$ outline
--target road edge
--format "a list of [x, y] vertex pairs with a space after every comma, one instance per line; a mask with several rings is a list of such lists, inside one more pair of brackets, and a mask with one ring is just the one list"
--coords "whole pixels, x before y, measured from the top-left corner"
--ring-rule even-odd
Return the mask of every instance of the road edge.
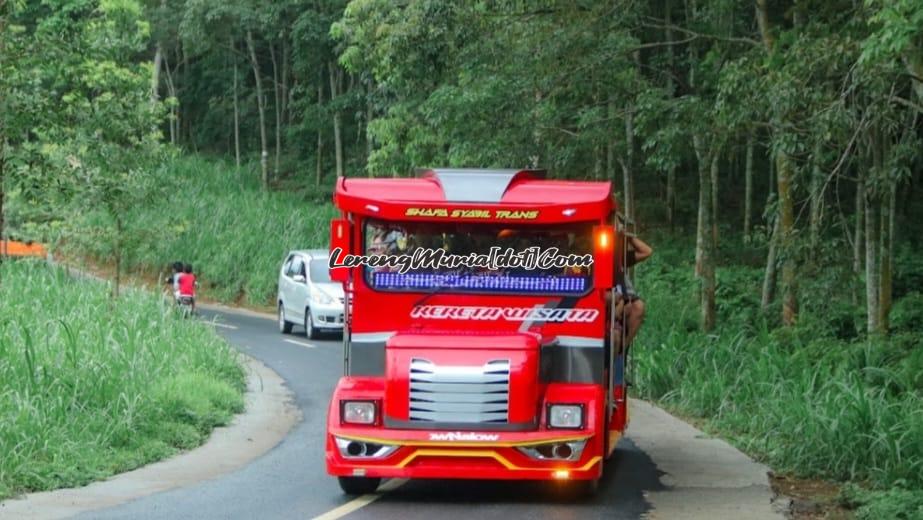
[[652, 402], [632, 398], [630, 404], [631, 422], [625, 436], [651, 458], [660, 473], [659, 481], [665, 488], [645, 491], [645, 499], [652, 507], [643, 517], [647, 520], [681, 518], [694, 520], [783, 519], [788, 516], [789, 506], [787, 499], [773, 492], [769, 478], [769, 467], [759, 462], [721, 438], [711, 436]]
[[255, 358], [241, 354], [246, 359], [247, 389], [245, 396], [245, 411], [235, 416], [228, 426], [215, 428], [205, 444], [167, 459], [144, 466], [82, 487], [32, 493], [0, 502], [0, 517], [14, 519], [59, 519], [114, 506], [157, 493], [206, 481], [225, 475], [244, 466], [268, 452], [281, 442], [302, 417], [300, 410], [294, 405], [294, 395], [280, 375]]

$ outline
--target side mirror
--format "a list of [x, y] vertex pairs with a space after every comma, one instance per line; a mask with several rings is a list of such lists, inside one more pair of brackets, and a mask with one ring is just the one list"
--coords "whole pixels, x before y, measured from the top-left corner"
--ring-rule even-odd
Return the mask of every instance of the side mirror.
[[612, 288], [614, 284], [615, 260], [616, 245], [615, 232], [614, 227], [606, 224], [601, 226], [594, 226], [593, 230], [594, 256], [594, 264], [593, 268], [594, 278], [594, 284], [596, 289], [608, 289]]
[[303, 283], [307, 282], [305, 276], [298, 274], [299, 275], [294, 275], [292, 278], [294, 282], [299, 283]]
[[[351, 254], [351, 228], [349, 220], [340, 218], [331, 220], [330, 257], [327, 264], [333, 266], [334, 262], [341, 263], [345, 255]], [[330, 268], [330, 274], [331, 280], [342, 283], [348, 282], [349, 276], [349, 268], [344, 267]], [[333, 256], [337, 251], [339, 254], [336, 259]]]

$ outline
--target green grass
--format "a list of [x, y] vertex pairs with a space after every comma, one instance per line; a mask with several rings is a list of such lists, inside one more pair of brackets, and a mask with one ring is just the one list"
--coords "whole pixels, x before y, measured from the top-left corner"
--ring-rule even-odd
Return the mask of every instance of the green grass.
[[763, 271], [758, 267], [726, 266], [718, 270], [719, 322], [723, 325], [709, 335], [699, 332], [692, 262], [669, 246], [644, 267], [638, 282], [651, 310], [636, 347], [635, 373], [636, 387], [643, 395], [686, 415], [702, 418], [709, 429], [731, 439], [737, 446], [780, 471], [804, 477], [860, 483], [869, 490], [852, 502], [866, 518], [878, 511], [903, 511], [903, 518], [920, 518], [923, 483], [923, 333], [910, 329], [883, 340], [868, 340], [856, 334], [850, 320], [861, 322], [861, 311], [836, 301], [823, 278], [803, 278], [803, 292], [828, 295], [826, 305], [804, 309], [794, 329], [775, 328], [775, 319], [762, 317], [758, 304]]
[[[170, 160], [153, 173], [170, 195], [134, 209], [126, 217], [129, 240], [125, 243], [125, 262], [127, 270], [151, 276], [168, 271], [168, 265], [177, 260], [192, 263], [200, 279], [205, 296], [219, 301], [255, 305], [272, 304], [276, 291], [279, 269], [288, 250], [315, 247], [328, 247], [330, 219], [335, 215], [329, 188], [304, 190], [286, 186], [278, 186], [266, 193], [260, 191], [257, 172], [251, 167], [244, 167], [238, 172], [233, 165], [194, 156], [185, 156]], [[67, 251], [111, 264], [113, 249], [108, 241], [95, 242], [89, 234], [73, 233], [67, 239]], [[89, 215], [77, 228], [91, 229], [104, 223], [102, 214]]]
[[203, 443], [214, 426], [226, 424], [234, 414], [243, 410], [244, 377], [237, 355], [204, 324], [180, 318], [171, 306], [152, 294], [128, 289], [117, 302], [110, 299], [106, 285], [93, 281], [71, 279], [64, 271], [37, 262], [3, 262], [0, 294], [0, 499], [24, 492], [80, 485], [151, 462]]

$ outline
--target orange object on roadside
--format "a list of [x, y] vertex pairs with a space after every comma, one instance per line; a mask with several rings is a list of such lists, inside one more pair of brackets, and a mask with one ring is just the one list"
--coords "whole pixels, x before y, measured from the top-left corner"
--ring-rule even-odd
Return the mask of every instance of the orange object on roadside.
[[0, 255], [15, 257], [38, 257], [43, 258], [47, 256], [47, 252], [45, 248], [42, 244], [34, 242], [28, 243], [8, 240], [0, 241]]

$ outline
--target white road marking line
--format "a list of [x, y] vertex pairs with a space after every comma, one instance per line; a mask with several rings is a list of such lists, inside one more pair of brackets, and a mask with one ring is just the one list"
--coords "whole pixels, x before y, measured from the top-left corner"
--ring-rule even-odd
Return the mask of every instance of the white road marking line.
[[214, 322], [206, 322], [214, 326], [224, 328], [235, 330], [239, 329], [238, 328], [237, 326], [220, 323]]
[[313, 518], [312, 520], [336, 520], [353, 512], [381, 498], [383, 494], [394, 490], [406, 483], [409, 479], [390, 479], [382, 485], [381, 485], [376, 493], [362, 495], [334, 509]]
[[295, 340], [289, 339], [284, 339], [283, 341], [294, 344], [309, 348], [316, 348], [316, 346], [312, 344]]

